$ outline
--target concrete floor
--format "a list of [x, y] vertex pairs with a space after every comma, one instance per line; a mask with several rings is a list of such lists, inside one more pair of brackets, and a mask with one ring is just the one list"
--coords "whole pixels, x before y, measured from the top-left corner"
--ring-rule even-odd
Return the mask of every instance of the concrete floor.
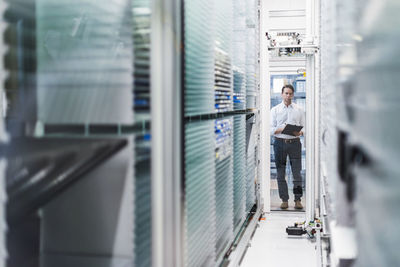
[[[282, 201], [279, 197], [279, 193], [277, 188], [276, 190], [271, 190], [271, 211], [282, 211], [280, 207]], [[298, 210], [294, 209], [294, 195], [292, 191], [290, 189], [289, 194], [289, 202], [288, 200], [289, 208], [288, 207], [287, 211], [300, 211], [305, 212], [306, 202], [305, 190], [303, 196], [301, 199], [302, 204], [304, 208], [302, 209], [304, 210]]]
[[[276, 179], [271, 179], [271, 188], [270, 192], [271, 200], [271, 211], [281, 211], [280, 206], [282, 202], [280, 198], [279, 197], [279, 192], [278, 188], [277, 181]], [[294, 198], [293, 189], [289, 187], [288, 194], [289, 192], [289, 206], [288, 210], [293, 211], [298, 211], [294, 209]], [[303, 191], [302, 204], [304, 208], [304, 209], [300, 211], [305, 211], [306, 203], [306, 193], [304, 189]]]
[[306, 236], [302, 237], [288, 237], [285, 230], [287, 226], [292, 225], [296, 222], [300, 222], [305, 220], [305, 214], [300, 212], [273, 212], [265, 215], [265, 220], [260, 221], [260, 226], [256, 231], [251, 242], [251, 245], [248, 249], [244, 257], [240, 266], [243, 267], [317, 267], [317, 258], [316, 254], [315, 243], [311, 242]]

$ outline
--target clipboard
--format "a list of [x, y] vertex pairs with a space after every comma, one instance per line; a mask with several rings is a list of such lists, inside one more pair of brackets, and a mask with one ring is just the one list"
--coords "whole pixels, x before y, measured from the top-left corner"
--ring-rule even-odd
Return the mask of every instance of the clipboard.
[[300, 132], [300, 130], [304, 127], [302, 126], [298, 126], [290, 124], [286, 124], [285, 128], [283, 129], [282, 134], [290, 135], [292, 136], [296, 136], [292, 134], [294, 133], [292, 132]]

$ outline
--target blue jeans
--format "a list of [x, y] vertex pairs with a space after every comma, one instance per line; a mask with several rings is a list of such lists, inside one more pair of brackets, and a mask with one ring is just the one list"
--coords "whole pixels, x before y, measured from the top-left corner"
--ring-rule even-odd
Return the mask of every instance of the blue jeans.
[[288, 192], [288, 188], [287, 183], [285, 179], [286, 165], [287, 157], [289, 156], [290, 163], [293, 176], [293, 184], [294, 182], [293, 192], [295, 197], [295, 201], [300, 200], [303, 194], [302, 185], [302, 181], [301, 170], [302, 166], [301, 161], [301, 143], [299, 138], [293, 140], [289, 143], [285, 142], [285, 140], [277, 138], [274, 138], [274, 146], [275, 160], [277, 171], [277, 177], [279, 192], [279, 197], [284, 201], [288, 201], [289, 197]]

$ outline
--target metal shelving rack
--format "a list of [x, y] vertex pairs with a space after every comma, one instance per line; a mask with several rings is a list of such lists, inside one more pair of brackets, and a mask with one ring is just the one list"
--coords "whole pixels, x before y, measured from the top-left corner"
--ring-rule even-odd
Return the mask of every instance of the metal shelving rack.
[[[258, 124], [251, 125], [252, 145], [246, 146], [246, 121], [254, 121], [257, 114], [258, 83], [257, 68], [257, 2], [252, 0], [241, 15], [244, 22], [251, 16], [251, 23], [239, 29], [240, 37], [252, 36], [254, 42], [247, 46], [255, 54], [240, 53], [246, 47], [244, 42], [235, 51], [233, 37], [233, 15], [244, 2], [239, 0], [227, 0], [223, 2], [170, 0], [118, 0], [111, 3], [105, 1], [79, 0], [74, 6], [63, 0], [55, 4], [48, 0], [24, 2], [9, 0], [4, 18], [7, 28], [4, 41], [11, 48], [5, 57], [5, 69], [11, 73], [5, 84], [11, 109], [5, 121], [11, 141], [7, 147], [19, 144], [17, 152], [30, 154], [17, 164], [8, 166], [7, 180], [14, 180], [17, 168], [31, 164], [31, 159], [44, 157], [44, 163], [55, 161], [55, 170], [66, 172], [64, 176], [50, 173], [46, 179], [54, 190], [42, 202], [47, 206], [35, 206], [31, 218], [23, 221], [35, 230], [16, 228], [11, 217], [7, 215], [9, 234], [17, 233], [20, 237], [29, 232], [36, 236], [28, 255], [22, 252], [23, 237], [12, 250], [8, 245], [9, 261], [7, 267], [21, 266], [16, 260], [30, 260], [33, 266], [65, 266], [72, 262], [74, 266], [96, 267], [106, 264], [137, 266], [194, 266], [203, 264], [217, 266], [230, 260], [228, 253], [236, 254], [234, 263], [241, 257], [261, 214], [255, 181], [257, 177]], [[76, 156], [73, 167], [62, 165], [64, 153]], [[216, 102], [216, 91], [227, 92], [224, 102]], [[244, 172], [248, 160], [253, 165], [248, 175]], [[10, 160], [21, 156], [8, 154]], [[32, 179], [29, 175], [23, 178], [29, 183]], [[231, 13], [222, 12], [229, 5]], [[233, 53], [244, 56], [234, 59]], [[20, 12], [22, 7], [32, 13]], [[41, 194], [31, 194], [36, 199]]]
[[[205, 264], [218, 266], [227, 260], [226, 253], [238, 245], [233, 245], [235, 235], [241, 235], [245, 229], [246, 217], [252, 216], [251, 210], [257, 202], [255, 185], [256, 173], [256, 126], [252, 126], [251, 137], [245, 135], [246, 127], [245, 119], [247, 114], [254, 115], [257, 95], [256, 89], [258, 78], [254, 75], [258, 66], [256, 54], [257, 7], [256, 0], [249, 3], [227, 0], [216, 3], [209, 2], [201, 4], [197, 1], [185, 1], [183, 26], [185, 55], [184, 56], [184, 115], [183, 119], [185, 127], [185, 174], [183, 178], [185, 206], [184, 214], [185, 218], [185, 249], [184, 266], [191, 266]], [[189, 207], [194, 196], [195, 191], [198, 199], [209, 199], [202, 204], [197, 203], [196, 212], [209, 211], [201, 223], [196, 220]], [[212, 243], [199, 241], [194, 238], [194, 225], [199, 229], [207, 229], [201, 232]], [[247, 174], [233, 167], [233, 163], [246, 166], [246, 161], [254, 163]], [[254, 42], [247, 44], [247, 51], [253, 51], [254, 55], [248, 52], [246, 57], [240, 58], [242, 49], [246, 47], [244, 40], [247, 36], [253, 38]], [[217, 142], [214, 153], [203, 154], [209, 142]], [[194, 35], [201, 36], [201, 46], [192, 44], [196, 39]], [[200, 169], [195, 163], [200, 155], [204, 158]], [[246, 140], [249, 138], [253, 139], [246, 151]], [[195, 177], [206, 177], [202, 183], [198, 182]], [[246, 108], [246, 95], [252, 104]], [[232, 15], [239, 19], [233, 25]], [[207, 129], [216, 132], [212, 136], [208, 134]], [[196, 185], [203, 188], [193, 191]], [[210, 120], [216, 129], [211, 129]], [[209, 169], [202, 166], [207, 162]], [[243, 17], [243, 26], [239, 23]], [[192, 173], [194, 167], [198, 172]], [[216, 248], [210, 251], [210, 246]], [[209, 62], [210, 57], [215, 60]], [[196, 127], [199, 133], [195, 134]], [[200, 24], [205, 26], [198, 28]], [[209, 175], [203, 175], [205, 171]], [[247, 209], [244, 208], [247, 201]]]
[[[392, 121], [398, 121], [399, 108], [397, 104], [399, 93], [395, 82], [399, 69], [399, 52], [395, 49], [400, 37], [398, 27], [399, 19], [396, 15], [399, 11], [399, 2], [390, 0], [382, 2], [378, 9], [372, 2], [362, 3], [355, 1], [342, 1], [338, 0], [329, 14], [333, 20], [334, 47], [325, 46], [335, 52], [335, 64], [330, 71], [337, 73], [338, 82], [334, 88], [338, 107], [336, 117], [338, 132], [336, 132], [338, 149], [338, 176], [336, 182], [337, 193], [335, 197], [333, 214], [328, 214], [335, 219], [335, 223], [331, 223], [333, 243], [342, 246], [346, 244], [357, 244], [346, 248], [347, 255], [341, 254], [338, 248], [331, 253], [332, 261], [353, 263], [354, 266], [379, 265], [384, 266], [399, 265], [400, 258], [393, 245], [398, 241], [400, 237], [394, 226], [400, 219], [396, 208], [399, 203], [398, 179], [399, 175], [397, 163], [399, 156], [399, 147], [396, 134], [398, 127]], [[392, 234], [385, 236], [373, 230], [373, 225], [379, 222], [381, 218], [385, 218], [385, 231]], [[342, 238], [341, 228], [353, 234], [351, 242]], [[348, 151], [353, 151], [360, 160], [356, 162], [350, 160]], [[366, 131], [372, 125], [376, 125], [376, 131]], [[358, 99], [364, 97], [363, 105]], [[347, 157], [348, 161], [341, 161]]]
[[[46, 196], [46, 207], [38, 206], [41, 216], [34, 220], [28, 218], [21, 221], [31, 229], [25, 238], [33, 237], [31, 244], [23, 238], [19, 239], [27, 231], [16, 224], [7, 213], [9, 242], [7, 266], [20, 266], [17, 260], [28, 260], [32, 266], [62, 266], [70, 261], [76, 266], [97, 266], [107, 261], [117, 264], [133, 264], [133, 260], [149, 262], [137, 256], [144, 246], [151, 251], [151, 245], [141, 240], [135, 241], [134, 230], [138, 231], [134, 217], [146, 220], [140, 223], [141, 227], [147, 224], [147, 229], [151, 234], [152, 222], [145, 218], [151, 213], [151, 202], [145, 202], [143, 214], [134, 206], [141, 202], [135, 200], [143, 188], [138, 179], [143, 176], [143, 166], [147, 166], [146, 180], [150, 182], [149, 147], [150, 116], [145, 120], [133, 119], [134, 107], [140, 106], [133, 101], [134, 80], [138, 80], [133, 70], [134, 52], [133, 39], [139, 36], [133, 33], [133, 16], [131, 2], [127, 0], [110, 3], [97, 3], [87, 0], [83, 0], [72, 6], [62, 2], [55, 4], [45, 0], [31, 1], [26, 3], [10, 0], [4, 16], [4, 24], [7, 28], [5, 42], [11, 48], [5, 56], [6, 69], [11, 73], [5, 84], [11, 109], [6, 118], [11, 148], [21, 140], [26, 140], [28, 146], [42, 141], [42, 146], [27, 151], [26, 157], [39, 158], [47, 153], [46, 148], [54, 147], [52, 161], [57, 171], [66, 170], [64, 176], [59, 176], [61, 188], [46, 177], [33, 186], [42, 185], [50, 190], [36, 189], [37, 197]], [[68, 153], [80, 142], [82, 153], [74, 152], [80, 158], [96, 147], [99, 140], [104, 143], [124, 141], [126, 147], [111, 155], [99, 164], [83, 160], [88, 166], [79, 166], [87, 172], [81, 172], [73, 166], [67, 170], [57, 162], [58, 155]], [[80, 225], [68, 233], [60, 233], [53, 226], [55, 218], [64, 218], [56, 223], [63, 229], [71, 229], [71, 225]], [[11, 188], [13, 165], [9, 164], [7, 171], [8, 192], [14, 193]], [[72, 170], [78, 170], [79, 176], [72, 182]], [[14, 207], [17, 202], [11, 202], [14, 198], [9, 200], [8, 207]], [[123, 225], [116, 223], [117, 218], [126, 221]], [[147, 165], [138, 164], [139, 160], [147, 161]], [[65, 218], [65, 209], [69, 209], [69, 217]], [[22, 147], [13, 147], [17, 152]], [[14, 155], [8, 154], [9, 159], [13, 159]], [[99, 146], [98, 153], [97, 157], [102, 153]], [[35, 218], [37, 210], [31, 212]], [[109, 244], [117, 244], [114, 249]], [[136, 156], [134, 147], [139, 151]], [[102, 20], [107, 17], [107, 24]], [[29, 173], [32, 166], [27, 166]], [[112, 176], [109, 170], [114, 170]], [[60, 245], [59, 240], [65, 241]], [[29, 244], [23, 248], [22, 244]], [[39, 250], [39, 241], [42, 245]]]

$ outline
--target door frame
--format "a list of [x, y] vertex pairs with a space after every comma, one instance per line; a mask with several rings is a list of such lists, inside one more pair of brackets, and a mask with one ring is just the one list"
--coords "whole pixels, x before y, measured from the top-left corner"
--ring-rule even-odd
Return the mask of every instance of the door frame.
[[[306, 150], [306, 197], [307, 199], [305, 217], [307, 221], [313, 220], [316, 215], [316, 199], [318, 187], [317, 181], [319, 172], [319, 107], [320, 103], [319, 98], [319, 77], [318, 58], [316, 55], [318, 39], [316, 29], [318, 29], [319, 17], [319, 0], [306, 0], [306, 15], [307, 35], [305, 48], [306, 56], [306, 111], [306, 134], [305, 138]], [[260, 0], [260, 100], [260, 123], [261, 133], [260, 137], [261, 153], [260, 157], [261, 171], [261, 193], [264, 212], [271, 212], [271, 202], [270, 191], [271, 187], [270, 174], [270, 148], [271, 144], [270, 139], [270, 118], [269, 114], [270, 106], [270, 72], [269, 67], [268, 44], [265, 33], [269, 31], [269, 12], [267, 0]]]

